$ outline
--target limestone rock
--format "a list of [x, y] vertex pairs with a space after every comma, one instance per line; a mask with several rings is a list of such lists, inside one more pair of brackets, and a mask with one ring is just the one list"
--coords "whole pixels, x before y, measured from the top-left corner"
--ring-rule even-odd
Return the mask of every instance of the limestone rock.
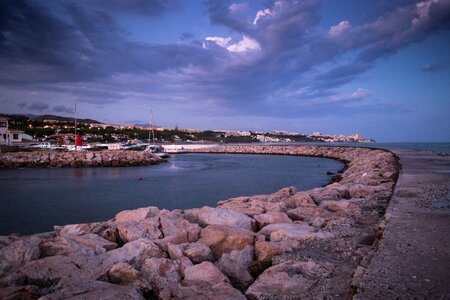
[[129, 221], [119, 222], [117, 225], [118, 232], [121, 240], [126, 243], [132, 241], [142, 238], [147, 238], [153, 240], [161, 238], [163, 236], [159, 228], [159, 222], [154, 218], [145, 219], [140, 221]]
[[71, 256], [53, 256], [44, 258], [30, 262], [19, 269], [18, 272], [27, 276], [29, 283], [42, 287], [47, 287], [55, 285], [61, 280], [64, 279], [68, 282], [89, 282], [97, 278], [104, 273], [104, 269], [102, 269], [101, 260], [96, 257], [92, 257], [81, 255], [73, 255]]
[[98, 253], [109, 251], [117, 248], [118, 246], [117, 244], [109, 241], [103, 238], [96, 234], [91, 233], [78, 236], [74, 236], [70, 237], [72, 240], [76, 242], [89, 248], [93, 249]]
[[67, 256], [76, 254], [93, 255], [103, 253], [105, 252], [104, 248], [102, 252], [97, 252], [93, 249], [77, 243], [71, 239], [64, 237], [55, 237], [55, 238], [44, 240], [39, 244], [40, 254], [40, 258], [44, 258], [44, 257], [60, 255], [61, 256]]
[[149, 294], [152, 289], [151, 285], [145, 280], [141, 277], [138, 271], [129, 264], [120, 262], [116, 264], [109, 270], [108, 275], [110, 282], [115, 284], [126, 285], [131, 285], [135, 287], [145, 295]]
[[185, 276], [185, 270], [189, 268], [193, 264], [186, 258], [182, 258], [177, 260], [173, 260], [162, 258], [156, 258], [152, 258], [146, 259], [142, 266], [141, 272], [143, 276], [151, 285], [160, 298], [167, 299], [175, 292], [181, 279]]
[[185, 271], [184, 278], [184, 283], [188, 285], [193, 285], [191, 284], [200, 282], [212, 285], [222, 282], [229, 283], [229, 279], [215, 266], [210, 262], [202, 262], [202, 263], [188, 267]]
[[116, 222], [132, 222], [141, 221], [147, 218], [157, 216], [158, 212], [160, 211], [158, 207], [153, 206], [149, 206], [151, 207], [140, 208], [132, 210], [127, 210], [119, 212], [115, 217]]
[[276, 255], [278, 255], [284, 253], [285, 251], [283, 247], [279, 246], [273, 242], [270, 242], [262, 240], [257, 240], [255, 243], [255, 254], [258, 261], [270, 260], [271, 259]]
[[39, 243], [42, 239], [35, 237], [30, 237], [26, 238], [22, 238], [12, 242], [7, 246], [0, 249], [0, 275], [5, 272], [9, 272], [14, 270], [18, 268], [31, 261], [38, 259], [40, 255]]
[[77, 283], [65, 286], [64, 288], [40, 298], [42, 300], [76, 299], [91, 300], [110, 299], [119, 300], [123, 299], [134, 300], [143, 300], [145, 299], [135, 287], [131, 286], [127, 286], [117, 285], [105, 282], [97, 281], [82, 283]]
[[246, 215], [232, 210], [219, 208], [214, 208], [205, 206], [201, 208], [191, 209], [185, 211], [186, 218], [190, 219], [190, 220], [203, 226], [212, 225], [228, 225], [243, 228], [248, 230], [252, 230], [255, 228], [256, 224], [254, 220]]
[[119, 262], [125, 262], [137, 267], [141, 265], [144, 260], [150, 257], [154, 257], [159, 258], [164, 257], [164, 255], [160, 248], [150, 240], [142, 238], [140, 239], [126, 243], [123, 247], [109, 251], [100, 256], [103, 260], [103, 265], [111, 267], [113, 265]]
[[293, 220], [297, 220], [301, 221], [308, 222], [312, 220], [317, 217], [320, 217], [325, 218], [330, 216], [330, 213], [322, 208], [315, 205], [312, 205], [308, 206], [303, 206], [288, 210], [287, 215]]
[[319, 205], [322, 207], [332, 212], [340, 212], [349, 215], [356, 216], [354, 215], [359, 215], [361, 212], [360, 207], [351, 201], [353, 200], [343, 200], [339, 201], [324, 201]]
[[218, 269], [229, 278], [233, 286], [244, 292], [248, 286], [252, 283], [254, 279], [248, 270], [250, 264], [254, 259], [254, 249], [251, 245], [244, 248], [245, 249], [232, 251], [229, 253], [224, 253], [221, 257], [217, 264]]
[[183, 252], [185, 256], [189, 258], [195, 265], [204, 261], [213, 261], [214, 259], [211, 249], [204, 243], [202, 242], [195, 242], [197, 243], [192, 243], [188, 245], [187, 246], [184, 250]]
[[297, 240], [303, 239], [310, 238], [316, 229], [308, 225], [302, 224], [293, 223], [289, 224], [273, 224], [266, 226], [258, 233], [266, 236], [270, 236], [270, 241], [276, 241], [284, 238], [299, 239]]
[[175, 291], [174, 298], [179, 299], [217, 299], [221, 300], [232, 299], [239, 299], [246, 300], [245, 296], [231, 286], [230, 282], [227, 277], [222, 274], [211, 262], [204, 262], [190, 267], [185, 270], [185, 278]]
[[181, 231], [185, 231], [187, 236], [188, 242], [193, 242], [197, 241], [200, 235], [201, 231], [201, 227], [197, 224], [191, 223], [184, 219], [180, 218], [176, 218], [165, 216], [161, 216], [160, 219], [161, 229], [164, 235], [164, 236], [168, 236], [176, 234]]
[[103, 231], [106, 227], [105, 223], [97, 222], [92, 222], [94, 223], [72, 224], [71, 224], [63, 226], [55, 226], [54, 229], [57, 234], [57, 235], [66, 237], [71, 236], [78, 235], [82, 235], [90, 233], [99, 233]]
[[205, 243], [212, 251], [215, 258], [219, 259], [223, 253], [227, 253], [236, 250], [241, 250], [248, 246], [253, 246], [255, 234], [251, 231], [246, 229], [225, 225], [210, 225], [202, 230], [201, 237], [201, 241]]
[[258, 222], [259, 228], [262, 228], [267, 225], [277, 223], [292, 223], [292, 220], [285, 213], [281, 212], [268, 212], [268, 213], [257, 215], [254, 216], [254, 219]]
[[310, 293], [310, 288], [314, 286], [317, 278], [322, 278], [330, 275], [333, 269], [333, 265], [328, 263], [320, 264], [310, 261], [305, 262], [291, 261], [286, 261], [286, 262], [273, 266], [264, 271], [250, 287], [246, 290], [246, 296], [250, 299], [294, 299], [313, 298], [316, 296]]
[[33, 299], [38, 299], [41, 295], [40, 291], [38, 287], [33, 285], [28, 285], [24, 286], [14, 286], [3, 288], [0, 289], [0, 299], [6, 300]]

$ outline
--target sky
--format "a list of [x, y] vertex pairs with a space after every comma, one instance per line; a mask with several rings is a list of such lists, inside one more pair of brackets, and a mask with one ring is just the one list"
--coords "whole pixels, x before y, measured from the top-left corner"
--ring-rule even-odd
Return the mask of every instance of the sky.
[[364, 0], [285, 0], [281, 1], [171, 0], [1, 0], [0, 5], [0, 113], [74, 115], [74, 104], [77, 104], [77, 116], [117, 124], [149, 124], [152, 110], [154, 124], [167, 127], [264, 131], [281, 130], [304, 133], [345, 134], [361, 133], [363, 137], [372, 138], [380, 142], [450, 141], [450, 0]]

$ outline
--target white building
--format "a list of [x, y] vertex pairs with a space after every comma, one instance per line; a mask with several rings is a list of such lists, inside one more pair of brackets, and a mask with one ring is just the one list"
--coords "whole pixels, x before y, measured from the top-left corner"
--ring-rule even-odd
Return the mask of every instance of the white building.
[[9, 125], [8, 121], [9, 119], [5, 117], [0, 117], [0, 144], [9, 145], [10, 145], [23, 142], [24, 139], [32, 140], [32, 137], [26, 134], [22, 131], [14, 129], [9, 129]]

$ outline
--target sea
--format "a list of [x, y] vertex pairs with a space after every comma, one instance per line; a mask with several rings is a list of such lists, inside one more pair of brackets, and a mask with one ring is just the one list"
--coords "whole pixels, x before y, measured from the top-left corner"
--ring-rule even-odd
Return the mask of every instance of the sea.
[[[117, 168], [86, 168], [22, 169], [0, 170], [0, 236], [15, 233], [23, 235], [51, 231], [54, 225], [60, 225], [108, 220], [117, 213], [123, 210], [154, 205], [166, 209], [182, 209], [205, 206], [216, 206], [217, 201], [244, 195], [268, 194], [288, 186], [294, 186], [299, 190], [306, 190], [327, 184], [332, 176], [326, 173], [334, 173], [343, 167], [342, 163], [331, 159], [287, 156], [225, 154], [177, 154], [170, 157], [167, 163], [152, 166]], [[295, 143], [295, 145], [350, 146], [396, 149], [409, 149], [450, 154], [450, 143]]]
[[343, 167], [342, 163], [331, 159], [304, 157], [266, 155], [220, 154], [177, 154], [170, 157], [167, 163], [152, 166], [109, 168], [53, 168], [0, 170], [0, 185], [2, 190], [0, 200], [0, 236], [15, 233], [23, 235], [51, 231], [54, 225], [60, 225], [108, 220], [120, 211], [153, 205], [167, 209], [183, 209], [206, 206], [215, 206], [218, 201], [238, 196], [274, 193], [283, 187], [294, 186], [299, 190], [306, 190], [325, 185], [330, 181], [331, 173], [335, 173]]

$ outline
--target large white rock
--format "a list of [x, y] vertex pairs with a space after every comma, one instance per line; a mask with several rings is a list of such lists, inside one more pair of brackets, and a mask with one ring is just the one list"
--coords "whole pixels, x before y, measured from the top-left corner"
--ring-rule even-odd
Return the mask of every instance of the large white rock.
[[119, 262], [125, 262], [137, 267], [141, 265], [144, 260], [150, 257], [158, 257], [156, 258], [164, 257], [164, 255], [160, 248], [150, 240], [142, 238], [140, 239], [126, 243], [123, 247], [109, 251], [100, 256], [103, 260], [103, 266], [110, 267]]
[[254, 244], [255, 235], [252, 231], [242, 228], [225, 225], [210, 225], [204, 229], [201, 234], [201, 241], [205, 243], [209, 247], [210, 247], [216, 259], [219, 259], [222, 254], [230, 252], [234, 250], [241, 250], [247, 246], [253, 246]]
[[242, 228], [246, 229], [251, 230], [255, 229], [256, 224], [254, 220], [246, 215], [232, 210], [220, 208], [214, 208], [205, 206], [205, 207], [186, 210], [185, 212], [186, 218], [187, 218], [203, 226], [210, 225], [228, 225]]
[[132, 210], [127, 210], [119, 212], [115, 217], [116, 222], [130, 222], [141, 221], [147, 218], [157, 216], [160, 210], [157, 207], [153, 206], [149, 206], [151, 207], [140, 208]]
[[143, 300], [145, 299], [139, 291], [134, 286], [124, 286], [98, 281], [92, 281], [94, 282], [82, 283], [76, 283], [66, 286], [62, 289], [40, 298], [40, 299], [45, 300], [76, 299], [91, 300], [110, 299], [119, 300], [123, 299], [132, 300]]
[[244, 292], [248, 286], [253, 282], [253, 278], [248, 270], [249, 265], [254, 259], [254, 247], [248, 246], [243, 249], [231, 251], [230, 253], [224, 253], [221, 257], [217, 264], [218, 269], [229, 278], [233, 286]]

